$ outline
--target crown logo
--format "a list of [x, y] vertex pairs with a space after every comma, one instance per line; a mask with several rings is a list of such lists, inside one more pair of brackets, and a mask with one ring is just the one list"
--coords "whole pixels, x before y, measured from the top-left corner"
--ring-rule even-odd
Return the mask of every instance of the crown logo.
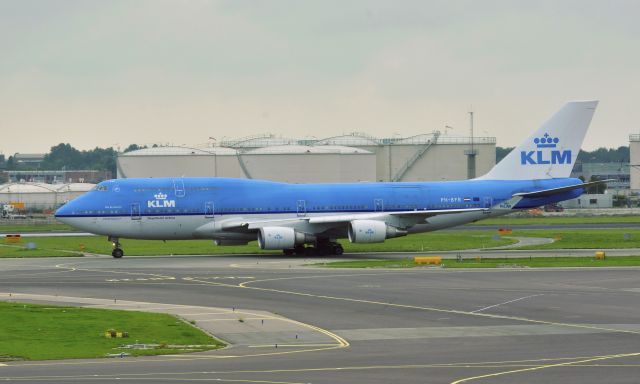
[[163, 192], [158, 192], [158, 193], [154, 195], [155, 199], [159, 200], [163, 200], [167, 198], [167, 195], [162, 193]]
[[543, 137], [539, 138], [535, 138], [534, 141], [538, 148], [555, 148], [557, 143], [559, 142], [559, 138], [553, 138], [547, 133], [545, 133]]

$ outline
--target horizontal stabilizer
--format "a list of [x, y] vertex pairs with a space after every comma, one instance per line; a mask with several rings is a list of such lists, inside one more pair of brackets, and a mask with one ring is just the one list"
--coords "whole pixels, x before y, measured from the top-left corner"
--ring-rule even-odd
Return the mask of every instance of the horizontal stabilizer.
[[597, 185], [606, 184], [607, 182], [616, 181], [612, 179], [605, 180], [601, 180], [568, 186], [550, 189], [531, 192], [526, 192], [516, 193], [512, 196], [517, 196], [525, 198], [531, 198], [546, 197], [569, 191], [583, 188], [585, 189]]

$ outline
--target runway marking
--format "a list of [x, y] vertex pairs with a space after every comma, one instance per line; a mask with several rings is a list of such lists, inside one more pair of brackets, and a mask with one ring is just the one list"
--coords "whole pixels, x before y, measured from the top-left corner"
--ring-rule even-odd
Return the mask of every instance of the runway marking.
[[497, 307], [502, 305], [519, 301], [529, 298], [534, 297], [541, 296], [544, 294], [533, 294], [535, 295], [531, 295], [523, 297], [508, 301], [489, 306], [473, 311], [469, 312], [472, 313], [477, 313], [488, 309]]
[[[616, 333], [626, 333], [640, 335], [640, 331], [614, 329], [574, 323], [566, 323], [533, 319], [515, 316], [491, 314], [485, 313], [477, 313], [461, 310], [450, 309], [403, 304], [376, 301], [370, 300], [333, 296], [283, 290], [248, 286], [248, 285], [265, 281], [281, 280], [279, 279], [266, 279], [242, 283], [236, 286], [222, 283], [204, 282], [208, 284], [229, 287], [234, 287], [286, 294], [323, 299], [369, 304], [393, 307], [415, 309], [443, 313], [447, 313], [470, 316], [476, 316], [488, 318], [509, 320], [542, 324], [591, 329]], [[308, 278], [317, 278], [317, 276], [312, 276]], [[305, 277], [297, 277], [301, 279]]]
[[[40, 277], [44, 275], [48, 275], [61, 274], [70, 272], [71, 271], [63, 270], [51, 270], [53, 271], [41, 272], [28, 273], [20, 274], [13, 274], [10, 276], [5, 277], [8, 278], [15, 278], [34, 277]], [[0, 277], [1, 280], [4, 277]]]
[[[313, 344], [301, 343], [299, 344], [277, 344], [277, 348], [284, 347], [312, 347], [310, 346], [317, 347], [321, 347], [334, 346], [334, 344]], [[250, 345], [247, 347], [252, 348], [274, 348], [274, 344], [269, 344], [265, 345]]]
[[328, 278], [339, 277], [346, 277], [369, 276], [377, 276], [390, 274], [395, 273], [407, 273], [405, 272], [398, 272], [397, 269], [395, 270], [376, 272], [363, 273], [335, 274], [325, 274], [321, 275], [301, 276], [288, 277], [265, 279], [255, 280], [244, 282], [237, 285], [243, 288], [246, 288], [248, 284], [252, 284], [257, 283], [275, 281], [291, 280], [304, 279]]
[[[188, 378], [182, 377], [178, 378], [164, 377], [160, 379], [161, 381], [178, 381], [182, 382], [187, 381], [200, 381], [224, 383], [224, 382], [266, 384], [310, 384], [305, 382], [274, 381], [243, 379], [206, 378]], [[124, 375], [108, 376], [101, 375], [81, 376], [59, 376], [43, 377], [21, 378], [23, 377], [8, 378], [5, 380], [22, 381], [38, 381], [59, 379], [91, 381], [120, 380], [129, 378], [129, 375], [123, 374]], [[136, 380], [159, 380], [159, 378], [150, 377], [136, 377]]]
[[254, 267], [261, 264], [263, 265], [266, 264], [287, 264], [287, 263], [291, 264], [291, 262], [289, 261], [263, 261], [261, 262], [256, 262], [255, 264], [251, 263], [237, 263], [229, 264], [230, 269], [231, 268], [249, 268]]
[[[608, 360], [627, 357], [639, 356], [640, 352], [620, 354], [593, 356], [586, 356], [516, 360], [449, 363], [422, 364], [351, 366], [283, 369], [259, 370], [202, 371], [178, 372], [163, 372], [95, 375], [51, 376], [0, 377], [1, 379], [18, 381], [37, 380], [72, 379], [96, 380], [119, 379], [153, 380], [214, 381], [243, 381], [239, 379], [205, 378], [201, 379], [183, 377], [189, 375], [214, 375], [272, 373], [292, 373], [315, 372], [350, 371], [405, 369], [418, 369], [441, 368], [445, 369], [466, 368], [523, 368], [462, 379], [451, 383], [454, 384], [477, 379], [519, 372], [540, 370], [545, 368], [562, 367], [582, 368], [608, 366], [610, 365], [600, 365], [582, 364], [586, 362]], [[636, 368], [637, 364], [622, 365], [618, 364], [615, 366], [630, 367]], [[247, 381], [259, 383], [284, 383], [269, 381]], [[557, 363], [539, 365], [543, 362], [555, 362]], [[179, 379], [166, 376], [181, 376]]]
[[[547, 324], [599, 330], [607, 332], [611, 332], [635, 334], [640, 334], [640, 332], [567, 323], [560, 323], [513, 316], [495, 315], [483, 313], [474, 313], [458, 310], [429, 307], [425, 307], [403, 304], [388, 303], [343, 297], [338, 297], [274, 289], [247, 286], [248, 284], [256, 283], [261, 281], [244, 282], [240, 284], [236, 285], [200, 280], [193, 280], [194, 282], [221, 287], [251, 289], [263, 291], [333, 300], [339, 300], [349, 302], [362, 303], [387, 306], [391, 307], [410, 308], [429, 311], [439, 312], [499, 319], [507, 319], [511, 320], [542, 324]], [[348, 342], [339, 336], [330, 332], [317, 327], [287, 319], [293, 323], [297, 323], [301, 325], [318, 331], [339, 341], [337, 345], [330, 347], [320, 347], [313, 349], [274, 352], [258, 354], [235, 356], [204, 356], [169, 359], [169, 361], [191, 360], [264, 356], [327, 350], [338, 348], [344, 348], [349, 346]], [[96, 272], [109, 272], [119, 274], [141, 275], [154, 276], [165, 276], [161, 275], [142, 273], [135, 273], [120, 271], [108, 271], [100, 270], [82, 269], [83, 271]], [[606, 357], [609, 359], [628, 356], [634, 356], [637, 354], [630, 354], [626, 355], [612, 355], [616, 357]], [[322, 276], [317, 276], [295, 277], [299, 279], [304, 278], [316, 278], [327, 277], [327, 274]], [[61, 263], [60, 268], [67, 268], [71, 270], [78, 270], [79, 268], [75, 266], [71, 268]], [[602, 357], [580, 361], [583, 362], [589, 362], [603, 359]], [[381, 275], [385, 273], [371, 273], [369, 274], [358, 274], [361, 275]], [[346, 277], [344, 273], [336, 277]], [[160, 359], [155, 359], [152, 361], [163, 361]], [[543, 369], [539, 367], [532, 367], [538, 369]], [[564, 364], [560, 366], [565, 366], [569, 364]], [[74, 364], [72, 363], [62, 363], [65, 364]], [[50, 364], [40, 364], [43, 365], [52, 365]], [[555, 366], [555, 364], [548, 366]]]
[[227, 280], [244, 279], [253, 279], [256, 277], [250, 276], [208, 276], [200, 277], [196, 276], [194, 277], [184, 277], [181, 279], [190, 281], [195, 279], [216, 280], [222, 280], [229, 279]]
[[[636, 334], [640, 334], [638, 331], [614, 329], [570, 323], [564, 323], [539, 320], [513, 316], [501, 315], [495, 315], [483, 313], [477, 313], [459, 310], [430, 307], [417, 306], [404, 304], [388, 303], [359, 299], [321, 295], [299, 292], [249, 286], [247, 285], [261, 282], [282, 280], [330, 277], [341, 277], [371, 275], [381, 275], [391, 272], [385, 272], [381, 273], [369, 273], [347, 274], [303, 276], [283, 278], [256, 280], [241, 283], [237, 285], [215, 282], [197, 279], [192, 279], [191, 281], [209, 285], [220, 286], [232, 288], [241, 288], [272, 292], [325, 299], [389, 306], [393, 307], [410, 308], [437, 312], [502, 319], [535, 323], [592, 329], [608, 332], [614, 332]], [[93, 272], [108, 272], [118, 274], [141, 275], [148, 275], [165, 278], [170, 276], [137, 272], [95, 270], [84, 268], [81, 269], [76, 266], [69, 267], [64, 264], [58, 264], [56, 267]]]
[[142, 281], [149, 281], [170, 280], [175, 280], [175, 277], [162, 277], [164, 278], [158, 277], [154, 277], [150, 278], [124, 278], [120, 279], [116, 278], [109, 279], [105, 279], [106, 282], [123, 282]]
[[[70, 269], [68, 270], [72, 271], [84, 271], [88, 272], [109, 273], [124, 275], [139, 276], [150, 276], [154, 278], [160, 278], [163, 280], [175, 280], [175, 277], [171, 276], [150, 273], [140, 272], [116, 271], [104, 269], [96, 269], [82, 268], [78, 267], [78, 263], [65, 263], [55, 265], [56, 268]], [[70, 264], [71, 266], [66, 266]]]
[[545, 365], [527, 368], [513, 370], [481, 375], [475, 376], [454, 381], [450, 384], [458, 384], [468, 382], [475, 380], [512, 374], [530, 371], [534, 371], [539, 370], [557, 367], [574, 366], [581, 363], [604, 360], [635, 356], [640, 356], [640, 351], [635, 353], [621, 354], [595, 357], [583, 360]]
[[[239, 318], [222, 318], [218, 319], [208, 319], [198, 320], [196, 321], [200, 323], [203, 322], [207, 322], [228, 321], [239, 321]], [[269, 317], [246, 317], [241, 319], [246, 320], [265, 320], [267, 319], [272, 320], [275, 318]]]
[[[216, 311], [208, 312], [188, 313], [183, 313], [180, 315], [185, 316], [196, 316], [211, 315], [222, 314], [226, 314], [230, 313], [229, 309], [224, 311]], [[234, 312], [232, 311], [231, 311], [232, 314]]]

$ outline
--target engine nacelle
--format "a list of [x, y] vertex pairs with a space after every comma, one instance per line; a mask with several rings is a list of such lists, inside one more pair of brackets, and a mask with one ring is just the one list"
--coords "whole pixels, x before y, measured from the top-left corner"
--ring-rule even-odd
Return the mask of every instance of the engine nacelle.
[[385, 222], [376, 220], [354, 220], [350, 222], [348, 230], [348, 236], [351, 243], [378, 243], [383, 242], [388, 238], [404, 236], [409, 232], [387, 225]]
[[258, 243], [261, 249], [270, 250], [287, 249], [291, 249], [295, 247], [295, 245], [300, 245], [315, 241], [315, 237], [304, 233], [296, 232], [293, 228], [283, 227], [261, 227], [258, 236]]

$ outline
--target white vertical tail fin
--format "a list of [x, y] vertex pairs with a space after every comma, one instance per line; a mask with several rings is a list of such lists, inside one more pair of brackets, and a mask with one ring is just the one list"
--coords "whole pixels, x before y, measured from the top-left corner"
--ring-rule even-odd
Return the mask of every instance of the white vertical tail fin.
[[569, 177], [589, 126], [598, 101], [573, 101], [567, 103], [526, 140], [512, 151], [486, 174], [478, 179], [501, 180], [514, 180], [562, 178]]

